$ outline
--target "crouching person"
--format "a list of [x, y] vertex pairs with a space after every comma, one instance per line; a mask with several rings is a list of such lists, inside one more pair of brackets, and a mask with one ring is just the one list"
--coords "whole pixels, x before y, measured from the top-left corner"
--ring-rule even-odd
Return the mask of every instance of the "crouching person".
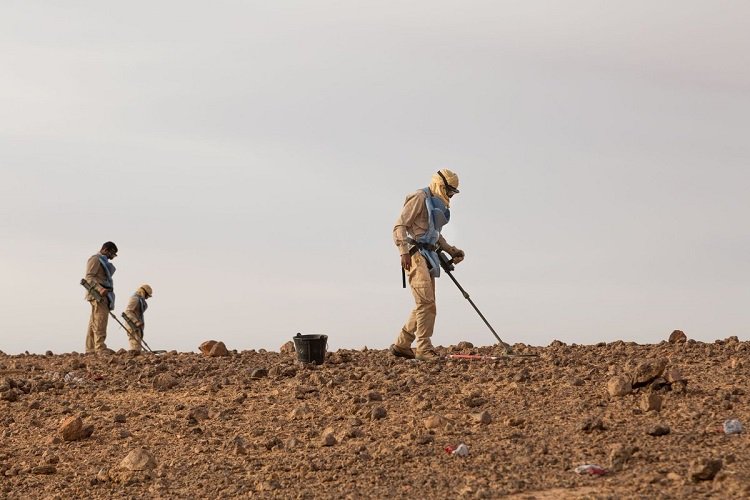
[[130, 299], [130, 300], [123, 315], [131, 326], [131, 335], [129, 339], [129, 349], [131, 353], [139, 353], [142, 349], [142, 341], [145, 327], [144, 314], [148, 306], [146, 300], [152, 296], [152, 289], [150, 285], [144, 284], [139, 287]]

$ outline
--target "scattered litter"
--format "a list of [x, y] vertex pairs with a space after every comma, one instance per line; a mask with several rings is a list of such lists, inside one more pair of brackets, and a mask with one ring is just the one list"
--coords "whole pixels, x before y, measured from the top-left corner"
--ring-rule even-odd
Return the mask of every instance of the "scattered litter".
[[729, 435], [734, 434], [739, 434], [743, 432], [743, 428], [741, 422], [736, 419], [731, 419], [724, 422], [723, 426], [723, 430], [725, 434]]
[[446, 453], [453, 455], [464, 457], [469, 455], [469, 447], [462, 443], [455, 447], [449, 445], [445, 447]]
[[574, 470], [574, 472], [581, 475], [585, 474], [598, 476], [607, 474], [608, 471], [604, 468], [598, 465], [592, 464], [586, 464], [576, 467]]

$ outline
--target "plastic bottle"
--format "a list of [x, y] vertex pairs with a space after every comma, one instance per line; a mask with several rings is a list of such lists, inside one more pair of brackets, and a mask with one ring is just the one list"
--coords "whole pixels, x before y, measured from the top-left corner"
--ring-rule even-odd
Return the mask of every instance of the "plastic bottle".
[[578, 474], [599, 475], [603, 475], [607, 473], [607, 470], [600, 466], [593, 464], [586, 464], [577, 467], [573, 470]]

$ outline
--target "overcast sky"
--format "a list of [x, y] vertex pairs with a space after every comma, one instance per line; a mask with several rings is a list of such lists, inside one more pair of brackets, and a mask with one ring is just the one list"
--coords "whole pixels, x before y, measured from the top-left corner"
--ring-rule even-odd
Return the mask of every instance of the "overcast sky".
[[[6, 353], [83, 351], [89, 312], [80, 284], [86, 261], [108, 239], [120, 246], [115, 277], [118, 316], [139, 284], [149, 282], [155, 290], [146, 317], [146, 339], [153, 348], [193, 350], [205, 339], [223, 340], [230, 349], [276, 349], [297, 332], [329, 334], [329, 348], [388, 347], [413, 306], [410, 291], [402, 289], [398, 256], [391, 230], [407, 194], [425, 186], [436, 169], [448, 167], [462, 180], [444, 236], [467, 255], [455, 274], [505, 342], [545, 345], [554, 339], [581, 344], [620, 339], [655, 344], [677, 328], [698, 340], [749, 336], [750, 200], [750, 4], [744, 1], [525, 1], [137, 1], [39, 2], [7, 0], [0, 5], [0, 349]], [[433, 343], [446, 346], [465, 339], [486, 346], [495, 339], [445, 275], [437, 284], [438, 316]], [[111, 321], [107, 344], [116, 349], [127, 346], [125, 334]]]

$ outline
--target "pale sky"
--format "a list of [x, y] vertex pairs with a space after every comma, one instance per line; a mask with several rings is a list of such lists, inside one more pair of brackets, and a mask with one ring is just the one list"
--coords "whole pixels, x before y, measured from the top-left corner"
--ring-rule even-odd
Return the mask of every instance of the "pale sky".
[[[146, 339], [153, 348], [193, 351], [205, 339], [223, 340], [230, 349], [276, 349], [298, 332], [329, 334], [329, 348], [385, 348], [392, 342], [413, 305], [410, 291], [402, 289], [398, 255], [391, 229], [407, 194], [423, 187], [438, 168], [454, 169], [462, 180], [444, 236], [467, 253], [455, 274], [504, 341], [546, 345], [554, 339], [575, 343], [623, 340], [656, 344], [676, 328], [703, 341], [749, 334], [750, 217], [750, 5], [745, 1], [478, 1], [213, 1], [52, 2], [6, 1], [0, 4], [0, 349], [6, 353], [83, 351], [89, 309], [80, 286], [87, 260], [108, 239], [120, 246], [115, 279], [118, 318], [133, 291], [145, 281], [155, 288], [146, 317]], [[489, 346], [495, 338], [445, 275], [437, 284], [438, 316], [433, 343], [445, 346], [463, 340]], [[125, 333], [110, 320], [108, 346], [127, 347]]]

